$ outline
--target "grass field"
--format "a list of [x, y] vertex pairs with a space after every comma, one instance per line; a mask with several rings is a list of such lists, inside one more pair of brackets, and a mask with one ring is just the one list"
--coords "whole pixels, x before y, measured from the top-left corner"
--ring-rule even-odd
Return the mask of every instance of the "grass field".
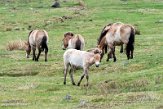
[[[67, 0], [68, 2], [61, 2], [61, 8], [53, 9], [50, 7], [53, 0], [1, 0], [0, 3], [0, 109], [8, 109], [12, 108], [21, 109], [59, 109], [63, 108], [70, 109], [74, 108], [105, 109], [163, 109], [163, 0], [84, 0], [86, 7], [85, 9], [81, 9], [75, 0]], [[120, 54], [119, 51], [120, 47], [116, 48], [117, 63], [112, 61], [106, 62], [106, 55], [103, 59], [99, 68], [97, 68], [93, 65], [90, 69], [89, 75], [90, 77], [89, 81], [90, 85], [87, 87], [83, 85], [87, 82], [84, 78], [80, 87], [72, 86], [69, 77], [67, 79], [67, 85], [63, 85], [63, 54], [64, 52], [61, 47], [61, 41], [65, 32], [71, 31], [75, 33], [79, 33], [83, 35], [86, 41], [86, 45], [85, 50], [95, 47], [100, 33], [103, 27], [107, 24], [113, 22], [122, 22], [131, 24], [140, 30], [141, 35], [136, 35], [135, 44], [134, 59], [128, 61], [125, 54]], [[48, 62], [44, 62], [44, 54], [41, 55], [39, 62], [33, 62], [31, 58], [26, 60], [25, 55], [25, 51], [6, 51], [6, 45], [9, 41], [16, 40], [26, 40], [30, 29], [37, 29], [44, 29], [48, 31], [49, 35], [49, 47]], [[77, 70], [74, 75], [75, 81], [79, 80], [82, 70]], [[66, 15], [67, 19], [64, 18]]]

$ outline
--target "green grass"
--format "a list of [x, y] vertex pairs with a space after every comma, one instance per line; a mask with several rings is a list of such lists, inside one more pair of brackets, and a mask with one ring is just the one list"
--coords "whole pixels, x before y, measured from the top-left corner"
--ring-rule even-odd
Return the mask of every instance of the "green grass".
[[[32, 109], [45, 109], [64, 108], [68, 109], [75, 108], [89, 108], [93, 109], [96, 108], [109, 109], [107, 108], [116, 109], [159, 109], [163, 108], [163, 22], [157, 23], [163, 20], [163, 4], [162, 0], [92, 0], [85, 0], [86, 7], [84, 10], [80, 10], [76, 2], [72, 0], [65, 3], [61, 2], [61, 8], [55, 9], [50, 8], [52, 1], [50, 0], [7, 0], [11, 2], [3, 0], [0, 3], [0, 73], [0, 108], [3, 109], [17, 108]], [[112, 61], [106, 62], [106, 55], [103, 59], [99, 68], [91, 67], [89, 72], [90, 78], [89, 80], [90, 84], [88, 87], [85, 86], [86, 80], [83, 80], [80, 87], [72, 86], [68, 75], [67, 80], [67, 85], [63, 85], [63, 61], [62, 57], [64, 52], [61, 48], [61, 41], [65, 32], [70, 31], [81, 34], [83, 35], [86, 41], [86, 45], [85, 50], [96, 46], [97, 39], [103, 27], [107, 24], [113, 22], [120, 22], [118, 21], [135, 25], [140, 30], [141, 34], [136, 36], [135, 43], [134, 59], [128, 61], [125, 54], [119, 54], [119, 47], [116, 48], [117, 63]], [[34, 62], [30, 59], [25, 59], [25, 51], [7, 51], [6, 46], [7, 42], [20, 39], [27, 40], [27, 37], [30, 30], [28, 30], [29, 26], [33, 29], [46, 29], [49, 34], [49, 47], [48, 62], [44, 62], [44, 55], [41, 55], [39, 62]], [[75, 81], [79, 80], [82, 70], [77, 70], [74, 75]], [[58, 19], [63, 16], [71, 17], [62, 22]], [[65, 99], [67, 95], [71, 95], [70, 99]]]

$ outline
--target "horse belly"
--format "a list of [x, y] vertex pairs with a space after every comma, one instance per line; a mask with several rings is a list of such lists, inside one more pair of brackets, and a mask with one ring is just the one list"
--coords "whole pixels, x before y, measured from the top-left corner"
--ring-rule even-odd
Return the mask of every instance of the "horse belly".
[[121, 38], [119, 28], [115, 33], [114, 37], [114, 41], [118, 43], [122, 42], [121, 41]]
[[81, 56], [79, 55], [73, 55], [70, 59], [70, 64], [77, 67], [83, 67], [83, 60]]

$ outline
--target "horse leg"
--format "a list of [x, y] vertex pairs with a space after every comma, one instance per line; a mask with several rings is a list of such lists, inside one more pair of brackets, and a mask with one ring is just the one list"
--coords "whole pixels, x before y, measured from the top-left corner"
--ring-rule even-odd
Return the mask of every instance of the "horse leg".
[[110, 48], [107, 56], [107, 60], [105, 61], [109, 61], [110, 58], [111, 60], [112, 56], [112, 52]]
[[45, 53], [45, 61], [47, 61], [47, 60], [48, 48], [46, 44]]
[[38, 49], [38, 54], [36, 60], [37, 62], [41, 53], [41, 49]]
[[76, 85], [73, 78], [74, 68], [72, 65], [71, 68], [69, 72], [71, 80], [73, 85]]
[[112, 61], [116, 62], [115, 49], [115, 47], [111, 48], [111, 49], [114, 60]]
[[127, 58], [129, 61], [130, 57], [130, 49], [128, 45], [126, 45], [126, 52]]
[[64, 85], [66, 85], [66, 78], [68, 70], [69, 64], [65, 64], [64, 68], [65, 66], [64, 71]]
[[89, 75], [88, 74], [88, 70], [85, 70], [85, 73], [87, 82], [86, 86], [88, 86]]
[[35, 54], [36, 48], [34, 47], [32, 48], [33, 52], [33, 58], [34, 62], [36, 59], [36, 55]]
[[120, 53], [123, 53], [123, 44], [122, 44], [120, 49]]
[[102, 49], [102, 51], [100, 59], [100, 63], [104, 55], [104, 51]]
[[133, 59], [133, 57], [134, 45], [132, 45], [131, 54], [130, 59]]
[[110, 50], [107, 56], [107, 60], [105, 61], [110, 61], [108, 60], [112, 58], [112, 54]]
[[77, 85], [78, 86], [80, 86], [80, 84], [85, 75], [85, 71], [84, 71]]

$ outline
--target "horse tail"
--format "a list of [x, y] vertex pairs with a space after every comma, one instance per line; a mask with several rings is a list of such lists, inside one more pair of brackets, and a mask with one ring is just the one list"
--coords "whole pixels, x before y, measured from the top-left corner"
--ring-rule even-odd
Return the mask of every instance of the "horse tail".
[[75, 49], [80, 50], [81, 50], [81, 41], [79, 37], [80, 36], [77, 36], [77, 40], [75, 45]]
[[43, 52], [44, 50], [45, 48], [48, 52], [47, 40], [47, 36], [43, 36], [41, 43], [41, 48]]
[[127, 47], [126, 50], [128, 51], [126, 51], [128, 59], [132, 57], [130, 57], [130, 52], [134, 50], [134, 46], [135, 38], [135, 33], [134, 28], [131, 27], [131, 31], [128, 44], [127, 43]]

